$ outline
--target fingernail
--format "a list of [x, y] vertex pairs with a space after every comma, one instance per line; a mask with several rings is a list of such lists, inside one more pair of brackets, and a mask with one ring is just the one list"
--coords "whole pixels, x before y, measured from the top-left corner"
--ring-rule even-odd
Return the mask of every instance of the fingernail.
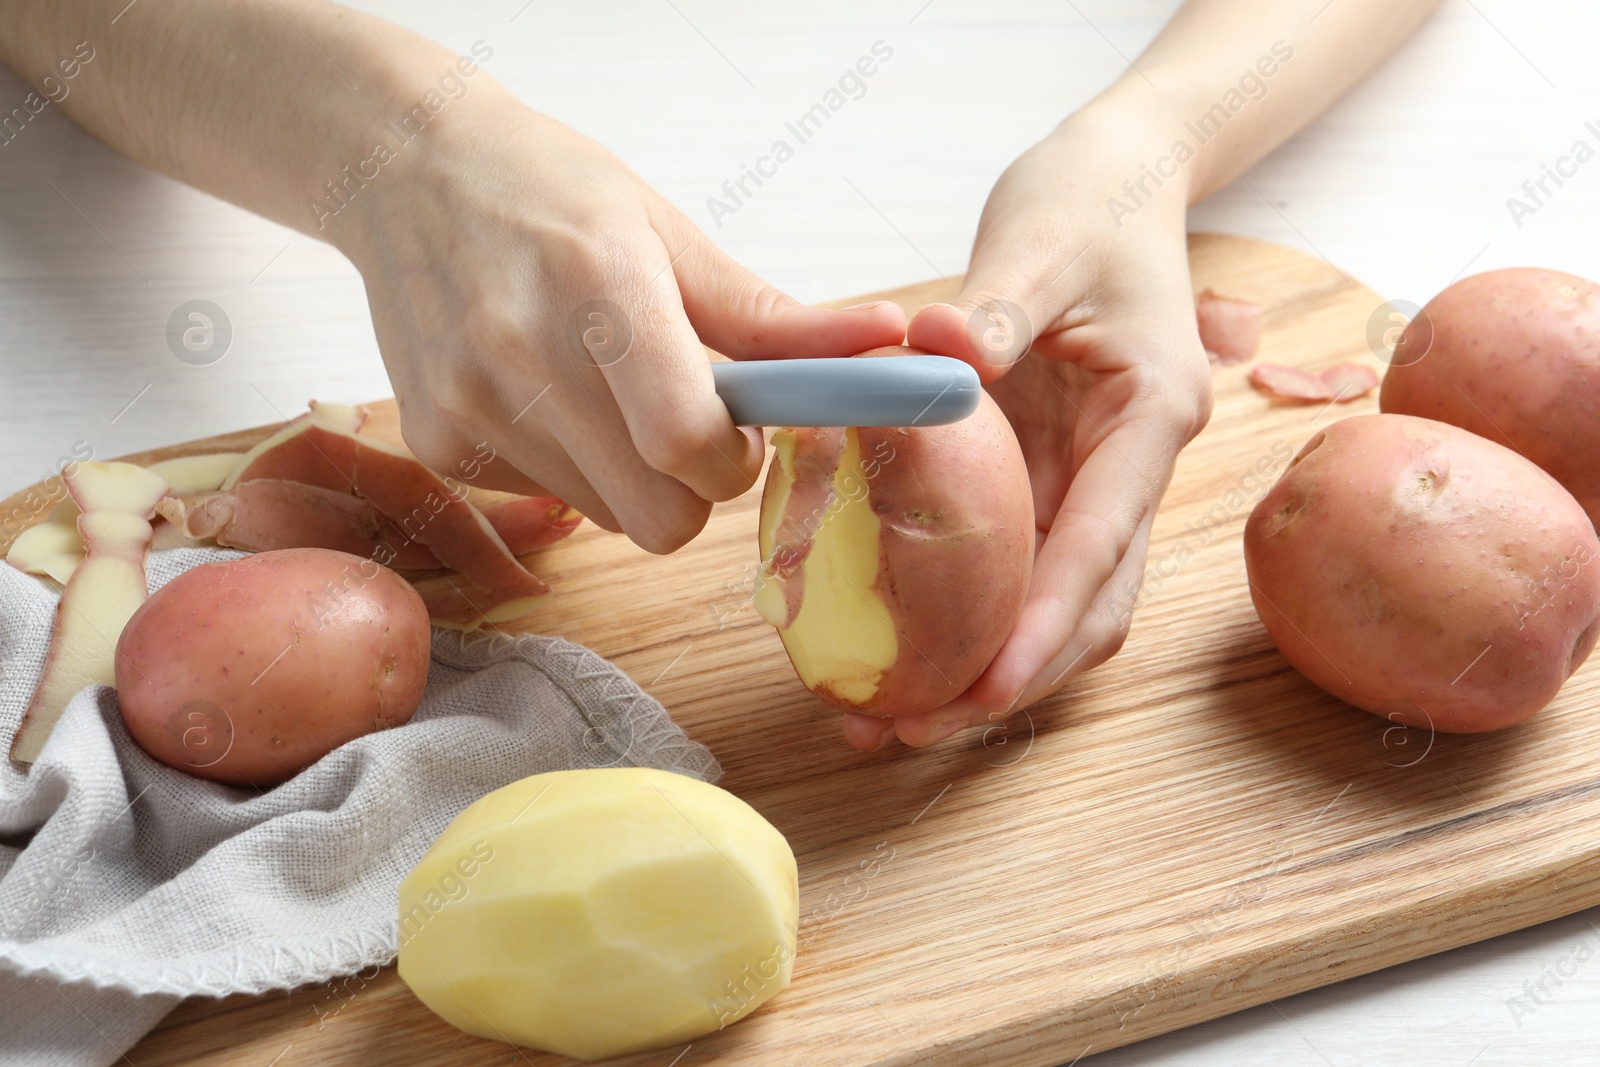
[[935, 722], [930, 729], [926, 738], [925, 744], [932, 745], [944, 741], [967, 726], [966, 719], [950, 719]]
[[886, 723], [882, 734], [878, 742], [871, 751], [877, 752], [889, 747], [896, 739], [896, 730], [892, 721]]
[[874, 309], [878, 307], [892, 302], [893, 301], [879, 300], [853, 305], [840, 309], [842, 311], [860, 311]]

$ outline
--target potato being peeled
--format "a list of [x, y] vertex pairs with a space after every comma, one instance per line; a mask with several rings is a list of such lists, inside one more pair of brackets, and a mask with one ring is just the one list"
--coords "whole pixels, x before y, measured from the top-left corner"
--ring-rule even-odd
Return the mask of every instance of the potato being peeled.
[[1385, 412], [1413, 415], [1447, 422], [1514, 449], [1547, 471], [1576, 497], [1594, 523], [1600, 524], [1600, 285], [1570, 274], [1535, 267], [1493, 270], [1463, 279], [1436, 295], [1402, 333], [1380, 391], [1380, 408]]
[[1244, 551], [1254, 604], [1272, 639], [1292, 666], [1334, 696], [1398, 723], [1448, 732], [1489, 731], [1524, 720], [1543, 708], [1590, 653], [1600, 630], [1600, 543], [1582, 508], [1553, 478], [1517, 453], [1452, 425], [1404, 415], [1383, 414], [1346, 418], [1315, 434], [1253, 511], [1245, 527]]
[[815, 695], [844, 710], [888, 716], [929, 712], [960, 694], [984, 672], [1017, 621], [1029, 583], [1034, 549], [1034, 518], [1030, 483], [1019, 445], [1002, 412], [986, 393], [976, 413], [955, 425], [903, 428], [792, 428], [779, 431], [763, 494], [759, 535], [763, 566], [755, 603], [763, 618], [776, 627], [801, 681]]
[[120, 710], [132, 737], [151, 757], [187, 773], [229, 784], [267, 786], [283, 782], [348, 740], [409, 721], [421, 700], [428, 669], [431, 635], [428, 613], [419, 594], [397, 574], [365, 558], [323, 549], [287, 549], [194, 567], [165, 584], [134, 613], [123, 631], [116, 650], [115, 674]]

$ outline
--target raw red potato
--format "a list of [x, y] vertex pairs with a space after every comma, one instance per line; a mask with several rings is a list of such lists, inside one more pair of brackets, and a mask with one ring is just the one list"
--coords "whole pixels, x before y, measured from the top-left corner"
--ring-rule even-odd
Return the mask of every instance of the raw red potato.
[[[155, 520], [163, 544], [174, 546], [214, 542], [261, 553], [281, 548], [331, 548], [365, 560], [369, 568], [384, 563], [420, 571], [436, 571], [448, 564], [463, 573], [419, 577], [420, 602], [445, 625], [466, 629], [527, 617], [548, 588], [516, 561], [515, 554], [545, 546], [571, 533], [582, 516], [555, 498], [515, 498], [480, 513], [452, 486], [401, 450], [353, 436], [366, 419], [363, 409], [315, 404], [312, 409], [247, 453], [185, 457], [156, 465], [170, 480], [128, 464], [88, 464], [68, 480], [71, 496], [55, 514], [20, 537], [7, 559], [22, 570], [54, 577], [67, 586], [49, 666], [16, 741], [16, 758], [31, 762], [69, 698], [86, 684], [111, 684], [110, 655], [125, 620], [144, 598], [143, 559], [156, 539], [151, 522], [158, 508], [170, 521]], [[75, 586], [73, 577], [87, 565], [87, 527], [99, 530], [98, 564]], [[148, 492], [116, 524], [108, 517], [141, 483]], [[277, 471], [309, 475], [325, 484], [254, 476]], [[96, 511], [78, 514], [85, 493]], [[403, 517], [398, 522], [384, 513], [385, 506]]]
[[1252, 512], [1244, 532], [1244, 551], [1253, 602], [1269, 634], [1290, 665], [1336, 697], [1403, 725], [1449, 732], [1489, 731], [1524, 720], [1544, 707], [1591, 652], [1600, 628], [1600, 542], [1578, 503], [1550, 476], [1513, 451], [1444, 422], [1383, 413], [1343, 419], [1314, 435]]
[[[449, 565], [428, 545], [427, 527], [450, 541], [446, 551], [466, 573], [418, 577], [419, 589], [441, 625], [465, 628], [526, 617], [547, 588], [513, 560], [507, 567], [503, 553], [518, 557], [563, 539], [582, 522], [582, 515], [555, 497], [520, 497], [506, 500], [479, 513], [462, 499], [462, 486], [450, 484], [402, 451], [354, 436], [367, 419], [364, 408], [314, 403], [311, 409], [247, 452], [184, 457], [152, 465], [168, 479], [173, 491], [159, 503], [150, 548], [181, 547], [213, 542], [254, 552], [316, 546], [361, 555], [404, 571], [441, 571]], [[47, 520], [21, 535], [7, 559], [21, 570], [49, 576], [65, 584], [83, 556], [75, 523], [78, 509], [69, 499]], [[357, 479], [398, 515], [357, 492]], [[504, 545], [495, 548], [486, 524]], [[448, 507], [454, 514], [439, 521], [439, 512]]]
[[1380, 393], [1381, 410], [1445, 421], [1517, 450], [1556, 478], [1585, 507], [1591, 521], [1600, 526], [1600, 284], [1554, 270], [1518, 268], [1491, 271], [1461, 280], [1439, 293], [1403, 331]]
[[35, 760], [71, 698], [88, 685], [113, 685], [115, 643], [125, 624], [148, 596], [144, 564], [151, 536], [150, 517], [169, 486], [160, 476], [130, 464], [87, 461], [62, 474], [70, 494], [80, 513], [76, 522], [85, 548], [83, 560], [73, 571], [61, 599], [43, 672], [11, 746], [11, 758], [28, 764]]
[[1273, 398], [1297, 402], [1349, 402], [1368, 393], [1378, 385], [1378, 377], [1371, 368], [1356, 363], [1341, 363], [1315, 374], [1293, 367], [1275, 364], [1258, 364], [1249, 370], [1249, 380], [1252, 386]]
[[1260, 338], [1260, 305], [1250, 301], [1224, 297], [1207, 288], [1195, 297], [1195, 307], [1198, 330], [1203, 346], [1214, 363], [1232, 365], [1247, 362], [1257, 354]]
[[[1034, 548], [1033, 496], [1020, 447], [1000, 408], [984, 393], [976, 414], [953, 425], [921, 428], [784, 429], [774, 437], [775, 455], [765, 482], [758, 529], [764, 570], [755, 605], [764, 619], [775, 626], [802, 683], [818, 697], [846, 711], [889, 716], [929, 712], [959, 695], [985, 670], [1016, 623], [1029, 582]], [[873, 354], [887, 356], [908, 351], [894, 348]]]
[[115, 679], [121, 713], [131, 736], [149, 755], [173, 768], [218, 782], [265, 787], [278, 784], [353, 738], [408, 722], [421, 700], [427, 675], [431, 638], [428, 614], [418, 594], [394, 572], [360, 556], [319, 549], [294, 549], [199, 565], [176, 577], [143, 603], [127, 622], [116, 648]]

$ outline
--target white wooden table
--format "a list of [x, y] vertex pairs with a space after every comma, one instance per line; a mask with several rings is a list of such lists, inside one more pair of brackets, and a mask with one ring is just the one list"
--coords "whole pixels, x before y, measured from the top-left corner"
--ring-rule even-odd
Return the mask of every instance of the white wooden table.
[[[748, 267], [803, 300], [823, 300], [963, 270], [978, 212], [993, 179], [1015, 155], [1120, 72], [1176, 6], [1175, 0], [821, 2], [782, 8], [717, 0], [639, 0], [601, 5], [545, 0], [472, 0], [450, 4], [365, 0], [362, 5], [465, 52], [480, 39], [495, 51], [484, 67], [528, 102], [607, 144]], [[50, 473], [79, 441], [102, 457], [271, 421], [315, 398], [352, 401], [389, 394], [356, 272], [337, 252], [130, 164], [46, 108], [0, 155], [0, 496]], [[1421, 303], [1462, 273], [1520, 263], [1600, 276], [1600, 160], [1585, 167], [1520, 227], [1505, 202], [1581, 137], [1600, 147], [1584, 121], [1600, 122], [1600, 9], [1582, 0], [1456, 0], [1369, 81], [1261, 166], [1193, 211], [1191, 227], [1257, 236], [1318, 253], [1387, 296]], [[1592, 1063], [1600, 1057], [1600, 909], [1299, 996], [1103, 1055], [1101, 1064], [1409, 1064], [1422, 1067]], [[878, 40], [894, 53], [855, 99], [735, 213], [716, 225], [705, 203]], [[180, 363], [165, 343], [168, 315], [192, 298], [221, 305], [235, 333], [225, 358], [207, 367]], [[0, 113], [21, 102], [26, 87], [0, 69]]]

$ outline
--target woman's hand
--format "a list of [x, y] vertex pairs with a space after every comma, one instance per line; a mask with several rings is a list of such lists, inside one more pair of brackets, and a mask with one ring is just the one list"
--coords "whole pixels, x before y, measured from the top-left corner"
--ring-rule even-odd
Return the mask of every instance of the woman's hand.
[[473, 484], [527, 493], [548, 489], [606, 527], [657, 553], [679, 548], [703, 526], [713, 502], [739, 495], [757, 478], [763, 449], [757, 430], [735, 427], [717, 396], [702, 342], [734, 358], [841, 356], [902, 340], [905, 316], [894, 304], [843, 311], [804, 308], [736, 265], [616, 158], [580, 135], [522, 105], [480, 67], [495, 51], [482, 40], [461, 56], [379, 18], [320, 0], [173, 0], [159, 9], [118, 0], [28, 0], [0, 6], [0, 62], [57, 85], [58, 59], [91, 42], [99, 57], [58, 107], [133, 158], [341, 248], [364, 277], [379, 345], [401, 408], [401, 433], [420, 459], [445, 472], [482, 468]]
[[713, 503], [741, 495], [759, 475], [764, 446], [758, 429], [736, 427], [716, 394], [703, 343], [733, 358], [841, 356], [902, 340], [905, 316], [892, 302], [839, 312], [804, 306], [773, 289], [726, 257], [692, 224], [607, 151], [573, 131], [518, 104], [493, 85], [478, 89], [382, 170], [353, 200], [333, 235], [365, 278], [378, 341], [400, 406], [402, 435], [421, 460], [447, 472], [487, 445], [497, 457], [473, 483], [488, 488], [560, 496], [603, 527], [622, 531], [651, 552], [672, 552], [702, 529]]
[[[890, 720], [847, 714], [845, 736], [857, 748], [875, 748], [896, 736], [913, 746], [931, 744], [968, 725], [991, 725], [1116, 653], [1125, 637], [1142, 578], [1152, 515], [1168, 483], [1177, 453], [1206, 423], [1211, 408], [1209, 368], [1196, 329], [1186, 256], [1186, 207], [1245, 171], [1364, 76], [1437, 8], [1440, 0], [1366, 0], [1308, 9], [1267, 0], [1189, 0], [1114, 85], [1013, 163], [996, 185], [983, 212], [968, 277], [955, 305], [931, 305], [912, 318], [908, 344], [973, 361], [1018, 433], [1031, 475], [1040, 545], [1022, 618], [987, 670], [963, 695], [935, 712]], [[1011, 364], [1032, 338], [1031, 354]]]
[[1132, 204], [1120, 185], [1162, 154], [1133, 125], [1081, 115], [1023, 154], [1000, 178], [983, 211], [969, 272], [956, 303], [925, 307], [910, 322], [908, 344], [974, 363], [1018, 435], [1033, 484], [1038, 546], [1031, 585], [1017, 625], [985, 673], [961, 696], [933, 713], [889, 719], [847, 713], [843, 729], [850, 744], [867, 750], [898, 739], [915, 746], [932, 744], [967, 726], [990, 726], [1114, 655], [1124, 641], [1142, 578], [1152, 517], [1170, 478], [1177, 453], [1204, 427], [1211, 410], [1210, 365], [1198, 338], [1186, 251], [1186, 192], [1181, 171], [1159, 188], [1147, 178], [1148, 196], [1132, 214], [1113, 219], [1108, 197]]

